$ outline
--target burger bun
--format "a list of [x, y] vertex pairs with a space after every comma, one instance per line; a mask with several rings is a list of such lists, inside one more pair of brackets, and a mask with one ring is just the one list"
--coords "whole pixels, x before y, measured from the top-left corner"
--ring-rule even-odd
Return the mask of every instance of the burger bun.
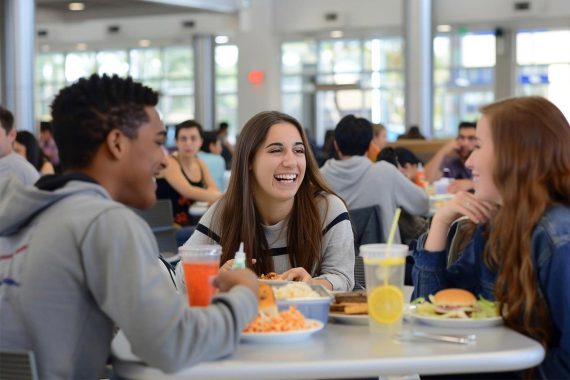
[[462, 289], [452, 288], [448, 288], [450, 289], [445, 289], [438, 292], [432, 297], [429, 297], [433, 304], [440, 306], [459, 307], [472, 306], [476, 304], [477, 300], [475, 296], [470, 292]]

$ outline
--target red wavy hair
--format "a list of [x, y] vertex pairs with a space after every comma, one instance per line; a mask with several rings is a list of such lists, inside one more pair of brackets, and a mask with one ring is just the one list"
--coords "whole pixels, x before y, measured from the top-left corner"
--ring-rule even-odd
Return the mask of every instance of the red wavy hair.
[[497, 102], [481, 108], [482, 115], [489, 121], [495, 153], [493, 172], [493, 180], [502, 198], [502, 204], [493, 221], [485, 254], [486, 263], [498, 271], [495, 287], [495, 295], [501, 306], [507, 326], [539, 340], [546, 348], [551, 337], [549, 312], [545, 300], [540, 296], [537, 277], [531, 254], [531, 239], [533, 231], [548, 207], [555, 204], [570, 205], [570, 125], [560, 110], [552, 103], [541, 97], [520, 97]]

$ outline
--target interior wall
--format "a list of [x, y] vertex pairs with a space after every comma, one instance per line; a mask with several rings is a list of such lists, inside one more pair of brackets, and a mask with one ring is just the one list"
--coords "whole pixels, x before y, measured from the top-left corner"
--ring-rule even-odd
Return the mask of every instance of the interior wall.
[[[150, 39], [154, 45], [166, 45], [190, 43], [193, 34], [229, 35], [231, 43], [237, 43], [240, 49], [238, 95], [239, 101], [238, 120], [241, 125], [260, 109], [280, 109], [280, 43], [285, 40], [296, 38], [327, 36], [331, 30], [342, 29], [346, 35], [371, 35], [401, 33], [402, 23], [403, 0], [250, 0], [241, 2], [242, 10], [236, 14], [213, 14], [209, 13], [166, 15], [98, 20], [76, 23], [67, 23], [56, 20], [50, 15], [38, 16], [37, 28], [49, 31], [47, 37], [37, 39], [38, 49], [45, 44], [49, 44], [52, 51], [73, 50], [77, 42], [86, 42], [89, 49], [121, 47], [136, 47], [139, 39]], [[516, 0], [433, 0], [434, 24], [450, 24], [456, 27], [484, 27], [514, 29], [518, 27], [568, 27], [570, 23], [570, 0], [527, 0], [530, 4], [530, 11], [515, 11], [513, 7]], [[264, 82], [257, 86], [251, 85], [246, 78], [251, 70], [261, 70], [264, 74]], [[120, 25], [120, 33], [110, 35], [106, 29], [112, 25]], [[194, 21], [194, 28], [184, 28], [183, 23], [190, 20]], [[327, 20], [326, 14], [337, 13], [337, 20]]]

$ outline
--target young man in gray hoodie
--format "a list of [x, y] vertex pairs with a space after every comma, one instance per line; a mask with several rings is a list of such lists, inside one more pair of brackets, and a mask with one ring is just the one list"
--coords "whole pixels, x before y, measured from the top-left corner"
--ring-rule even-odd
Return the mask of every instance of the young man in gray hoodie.
[[98, 379], [104, 371], [115, 329], [119, 327], [130, 342], [134, 353], [151, 366], [170, 372], [198, 363], [230, 354], [238, 344], [241, 331], [257, 312], [257, 279], [250, 270], [238, 270], [221, 273], [213, 282], [221, 291], [207, 308], [191, 308], [177, 293], [159, 264], [157, 243], [148, 225], [128, 207], [147, 208], [155, 203], [155, 176], [166, 166], [165, 130], [156, 110], [158, 93], [130, 79], [93, 75], [61, 90], [52, 104], [53, 126], [65, 175], [44, 177], [33, 187], [24, 188], [17, 180], [7, 180], [0, 184], [0, 349], [31, 350], [35, 353], [40, 379]]
[[[340, 120], [335, 129], [335, 138], [334, 145], [339, 159], [329, 159], [320, 170], [331, 186], [346, 202], [349, 210], [379, 205], [381, 210], [381, 220], [384, 239], [387, 239], [393, 216], [397, 207], [401, 207], [413, 215], [422, 215], [427, 213], [429, 209], [429, 199], [426, 193], [419, 187], [415, 185], [394, 166], [384, 161], [376, 162], [371, 162], [366, 155], [372, 136], [372, 127], [370, 122], [363, 118], [357, 118], [353, 115], [347, 115]], [[401, 238], [398, 230], [394, 239], [394, 243], [401, 243]]]

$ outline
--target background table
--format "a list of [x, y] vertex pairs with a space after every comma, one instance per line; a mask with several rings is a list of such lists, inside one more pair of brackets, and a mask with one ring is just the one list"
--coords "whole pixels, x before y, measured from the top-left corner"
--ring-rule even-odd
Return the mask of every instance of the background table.
[[[133, 379], [255, 379], [302, 379], [364, 377], [405, 374], [440, 374], [493, 372], [517, 370], [535, 366], [542, 362], [545, 352], [540, 344], [510, 329], [503, 327], [472, 329], [443, 329], [414, 324], [413, 328], [420, 331], [462, 334], [475, 333], [478, 337], [475, 345], [464, 345], [416, 339], [401, 341], [370, 334], [367, 326], [342, 325], [329, 323], [325, 328], [307, 340], [288, 344], [240, 344], [234, 354], [225, 359], [202, 363], [194, 367], [169, 375], [138, 362], [128, 351], [126, 340], [114, 340], [113, 351], [117, 358], [113, 366], [119, 375]], [[409, 329], [410, 325], [406, 324], [404, 329]]]

